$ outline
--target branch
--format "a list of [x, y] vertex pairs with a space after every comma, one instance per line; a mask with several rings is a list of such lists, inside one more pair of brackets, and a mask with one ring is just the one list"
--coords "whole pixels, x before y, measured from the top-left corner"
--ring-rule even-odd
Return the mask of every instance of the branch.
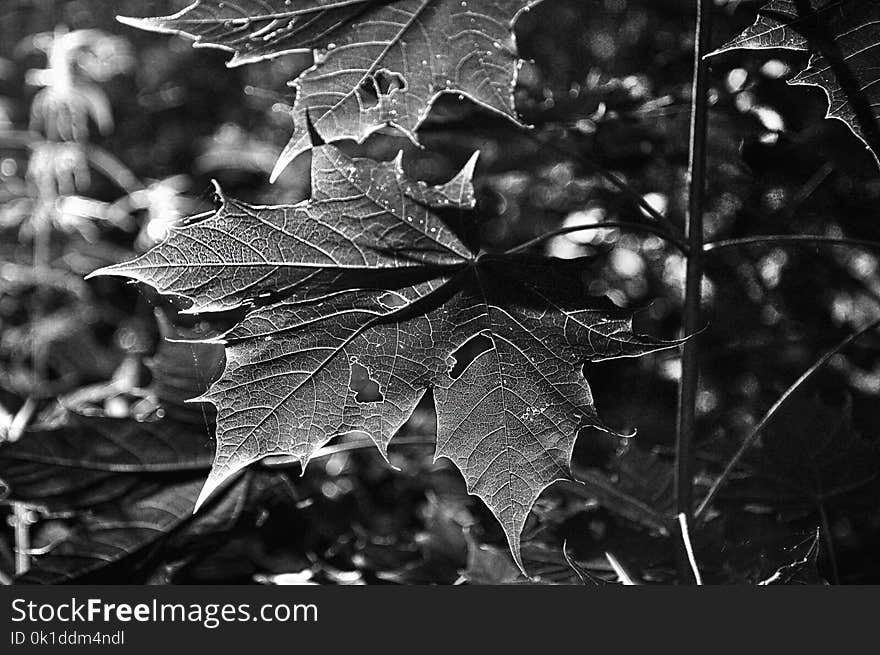
[[589, 470], [581, 469], [574, 471], [574, 479], [557, 483], [559, 488], [586, 500], [599, 500], [601, 505], [605, 499], [601, 496], [612, 497], [626, 506], [644, 524], [665, 535], [669, 533], [667, 517], [643, 501], [627, 493], [612, 483], [604, 476], [595, 473]]
[[[711, 35], [713, 1], [709, 0], [697, 0], [696, 37], [694, 51], [694, 76], [691, 103], [692, 109], [690, 133], [688, 180], [689, 192], [687, 235], [690, 254], [687, 264], [683, 328], [684, 336], [695, 335], [701, 330], [701, 291], [703, 276], [703, 220], [705, 205], [707, 174], [709, 66], [705, 59]], [[693, 515], [693, 447], [696, 429], [696, 402], [699, 379], [699, 338], [690, 338], [683, 346], [677, 422], [676, 455], [676, 514], [683, 514], [687, 520]], [[686, 562], [680, 562], [680, 570], [690, 573]]]
[[[702, 284], [704, 273], [704, 219], [707, 178], [708, 127], [709, 113], [709, 64], [705, 58], [711, 36], [713, 0], [697, 0], [697, 9], [694, 52], [688, 173], [689, 195], [687, 222], [687, 237], [690, 255], [687, 260], [683, 324], [683, 335], [688, 338], [682, 348], [682, 371], [680, 380], [676, 430], [675, 487], [675, 512], [686, 523], [693, 515], [694, 444], [696, 439], [697, 400], [700, 370], [698, 333], [701, 329]], [[695, 581], [688, 553], [683, 551], [680, 544], [677, 554], [677, 568], [681, 584]]]
[[692, 574], [697, 585], [700, 586], [703, 584], [701, 575], [696, 560], [689, 532], [687, 519], [684, 513], [680, 513], [677, 517], [679, 528], [679, 533], [681, 537], [691, 569]]
[[867, 240], [851, 238], [838, 238], [815, 235], [762, 235], [758, 236], [723, 240], [708, 243], [704, 244], [704, 252], [716, 251], [724, 248], [755, 245], [781, 243], [801, 243], [807, 245], [852, 246], [874, 249], [880, 249], [880, 241]]
[[86, 149], [87, 157], [95, 169], [105, 175], [127, 193], [131, 194], [136, 191], [141, 190], [145, 187], [132, 171], [111, 153], [97, 146], [89, 145]]
[[675, 246], [683, 253], [687, 254], [689, 249], [687, 243], [659, 226], [632, 222], [616, 221], [610, 221], [582, 226], [573, 226], [557, 229], [541, 235], [507, 250], [504, 254], [508, 255], [520, 253], [554, 237], [576, 232], [603, 229], [623, 229], [653, 234], [662, 238]]
[[525, 135], [543, 147], [549, 147], [558, 153], [572, 158], [590, 169], [617, 189], [637, 206], [651, 219], [666, 230], [668, 234], [680, 233], [680, 230], [663, 215], [647, 202], [644, 197], [625, 181], [615, 174], [582, 154], [557, 145], [543, 141], [533, 134], [531, 130], [526, 130]]

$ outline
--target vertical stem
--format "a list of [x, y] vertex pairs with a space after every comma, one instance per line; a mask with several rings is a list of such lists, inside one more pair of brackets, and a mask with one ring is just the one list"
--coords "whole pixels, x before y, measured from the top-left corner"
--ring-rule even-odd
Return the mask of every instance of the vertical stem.
[[833, 539], [833, 535], [825, 506], [823, 500], [817, 500], [817, 509], [820, 517], [822, 532], [825, 541], [832, 572], [832, 582], [836, 585], [840, 585], [840, 573]]
[[687, 520], [684, 514], [677, 515], [682, 544], [683, 544], [693, 577], [697, 585], [702, 585], [702, 578], [696, 560], [692, 543], [690, 538], [688, 524]]
[[[683, 326], [685, 336], [695, 335], [701, 328], [701, 289], [703, 274], [703, 219], [706, 189], [709, 75], [706, 58], [712, 29], [712, 0], [697, 0], [697, 13], [694, 52], [694, 70], [692, 94], [688, 177], [689, 195], [687, 222], [687, 238], [690, 250], [687, 266]], [[699, 377], [699, 337], [692, 336], [683, 346], [676, 438], [675, 514], [683, 514], [688, 521], [693, 517], [693, 479], [696, 406]], [[693, 581], [686, 554], [681, 547], [679, 554], [679, 572], [681, 581]]]
[[[45, 292], [51, 258], [51, 243], [52, 215], [55, 199], [45, 199], [40, 197], [32, 222], [34, 230], [33, 240], [33, 266], [35, 274], [36, 287], [32, 299], [32, 320], [36, 323], [47, 311]], [[34, 387], [30, 393], [34, 394], [45, 383], [47, 370], [46, 352], [40, 347], [38, 340], [34, 337], [32, 347], [32, 358], [33, 380]]]
[[30, 539], [30, 525], [34, 522], [30, 508], [22, 503], [16, 502], [12, 504], [13, 513], [9, 520], [14, 529], [15, 549], [15, 570], [16, 575], [22, 575], [28, 572], [30, 568], [30, 552], [31, 548]]

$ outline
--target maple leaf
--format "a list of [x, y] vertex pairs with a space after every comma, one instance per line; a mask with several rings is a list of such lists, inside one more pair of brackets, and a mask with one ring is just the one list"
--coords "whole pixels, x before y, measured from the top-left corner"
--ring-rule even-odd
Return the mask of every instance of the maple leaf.
[[773, 0], [762, 7], [755, 23], [736, 38], [715, 51], [711, 56], [737, 49], [787, 49], [812, 53], [807, 66], [789, 82], [795, 85], [817, 86], [825, 90], [829, 103], [827, 117], [842, 120], [868, 147], [880, 164], [880, 49], [880, 3], [861, 0]]
[[513, 94], [519, 63], [512, 29], [517, 17], [542, 0], [494, 0], [490, 2], [455, 0], [298, 0], [239, 0], [233, 3], [216, 0], [197, 0], [175, 15], [153, 18], [119, 18], [122, 22], [141, 29], [182, 35], [195, 39], [198, 45], [233, 51], [230, 67], [301, 51], [314, 51], [314, 64], [291, 83], [297, 90], [293, 112], [295, 133], [279, 158], [272, 176], [273, 181], [299, 153], [312, 148], [309, 122], [326, 143], [350, 138], [361, 142], [382, 127], [393, 126], [417, 143], [416, 131], [441, 93], [453, 93], [465, 96], [488, 109], [515, 120]]
[[[436, 457], [448, 457], [463, 473], [469, 492], [482, 498], [504, 527], [515, 560], [521, 567], [520, 534], [534, 501], [553, 481], [570, 478], [570, 458], [578, 431], [587, 425], [607, 429], [597, 417], [591, 392], [581, 370], [584, 362], [639, 355], [676, 344], [632, 333], [631, 315], [605, 299], [590, 298], [583, 261], [563, 261], [524, 255], [472, 253], [442, 219], [444, 212], [470, 210], [475, 204], [471, 179], [475, 157], [448, 183], [433, 187], [406, 179], [399, 156], [393, 163], [348, 158], [331, 144], [315, 148], [312, 162], [313, 198], [294, 206], [256, 207], [221, 197], [221, 206], [212, 217], [174, 230], [167, 240], [139, 258], [96, 272], [133, 278], [191, 300], [190, 313], [250, 307], [244, 318], [222, 337], [228, 356], [223, 374], [202, 398], [217, 408], [217, 450], [202, 500], [235, 472], [268, 455], [294, 456], [304, 468], [316, 451], [338, 434], [366, 432], [382, 453], [427, 391], [432, 388], [438, 417]], [[478, 354], [458, 371], [456, 352], [476, 339]]]

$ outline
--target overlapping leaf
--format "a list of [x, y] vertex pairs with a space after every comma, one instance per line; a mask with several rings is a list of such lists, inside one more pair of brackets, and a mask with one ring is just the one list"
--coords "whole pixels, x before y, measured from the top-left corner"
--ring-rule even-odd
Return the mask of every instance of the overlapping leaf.
[[[15, 442], [0, 446], [0, 469], [12, 488], [13, 498], [59, 511], [94, 507], [99, 504], [113, 502], [144, 483], [146, 477], [165, 474], [197, 476], [210, 467], [213, 447], [209, 431], [209, 412], [182, 403], [183, 399], [203, 392], [207, 387], [211, 371], [218, 367], [223, 351], [214, 344], [188, 343], [163, 339], [151, 361], [153, 376], [151, 387], [146, 392], [155, 411], [152, 420], [139, 421], [130, 416], [104, 416], [73, 400], [83, 395], [76, 393], [61, 401], [57, 407], [46, 412]], [[158, 315], [163, 336], [170, 337], [193, 336], [191, 331], [172, 330], [164, 316]]]
[[[193, 312], [257, 304], [225, 337], [228, 361], [224, 373], [203, 398], [218, 408], [217, 451], [203, 499], [234, 472], [270, 454], [293, 455], [305, 466], [315, 451], [339, 433], [367, 432], [382, 452], [429, 388], [433, 390], [438, 416], [437, 457], [448, 457], [463, 473], [470, 492], [483, 498], [502, 524], [519, 562], [519, 535], [534, 501], [551, 482], [569, 477], [569, 459], [578, 430], [587, 424], [602, 427], [581, 369], [583, 362], [643, 354], [671, 344], [632, 333], [630, 316], [604, 299], [589, 299], [583, 264], [537, 258], [472, 254], [441, 218], [442, 212], [473, 208], [472, 162], [448, 184], [434, 187], [406, 180], [399, 160], [385, 163], [349, 159], [330, 144], [314, 149], [312, 200], [290, 207], [252, 207], [226, 198], [214, 216], [174, 231], [166, 242], [137, 259], [100, 272], [130, 277], [191, 299]], [[454, 366], [456, 350], [477, 337], [485, 347], [459, 374]], [[259, 305], [269, 294], [274, 304]]]
[[119, 580], [113, 573], [115, 567], [128, 566], [133, 569], [149, 570], [150, 561], [182, 553], [189, 554], [197, 548], [215, 544], [230, 534], [243, 519], [279, 482], [278, 475], [260, 471], [253, 471], [246, 474], [212, 500], [210, 510], [194, 515], [193, 510], [201, 484], [199, 479], [165, 481], [158, 484], [141, 484], [117, 503], [103, 505], [81, 514], [63, 530], [48, 530], [47, 538], [37, 540], [38, 548], [47, 552], [33, 558], [31, 570], [16, 580], [21, 583], [40, 584], [111, 582]]
[[212, 442], [203, 425], [184, 426], [168, 421], [140, 423], [130, 418], [84, 417], [70, 413], [63, 424], [51, 427], [37, 427], [27, 432], [18, 442], [4, 446], [0, 451], [0, 467], [12, 488], [14, 498], [62, 510], [92, 507], [97, 504], [118, 498], [142, 481], [139, 474], [195, 472], [204, 471], [211, 465]]
[[295, 0], [238, 0], [234, 2], [198, 0], [175, 15], [155, 18], [120, 20], [142, 29], [183, 34], [196, 40], [198, 45], [227, 49], [235, 54], [229, 65], [238, 65], [280, 56], [295, 51], [314, 50], [314, 65], [292, 82], [297, 91], [293, 112], [295, 128], [293, 137], [278, 161], [274, 176], [299, 154], [312, 146], [309, 121], [326, 142], [348, 139], [362, 140], [385, 125], [393, 125], [415, 141], [415, 132], [440, 94], [450, 92], [460, 94], [512, 119], [515, 115], [512, 93], [519, 64], [511, 31], [517, 16], [541, 0]]
[[[161, 545], [163, 556], [171, 537], [191, 548], [229, 532], [238, 522], [245, 509], [253, 506], [262, 492], [275, 482], [272, 473], [253, 470], [217, 497], [208, 509], [194, 518], [192, 511], [212, 460], [213, 443], [206, 426], [207, 416], [180, 405], [183, 396], [201, 393], [206, 387], [200, 367], [210, 368], [222, 353], [216, 345], [162, 341], [151, 367], [155, 376], [148, 395], [161, 404], [155, 420], [140, 422], [131, 417], [85, 415], [63, 406], [48, 412], [17, 441], [0, 446], [0, 470], [8, 481], [10, 498], [40, 508], [43, 519], [31, 528], [35, 549], [29, 572], [18, 579], [23, 582], [44, 583], [114, 579], [112, 569], [117, 566], [137, 567], [144, 563], [150, 550]], [[197, 365], [193, 348], [204, 358]], [[170, 334], [163, 320], [163, 334]]]
[[755, 23], [735, 39], [712, 54], [717, 54], [736, 49], [788, 49], [813, 53], [807, 67], [791, 80], [791, 84], [821, 87], [828, 94], [829, 105], [828, 117], [838, 119], [846, 123], [858, 137], [868, 145], [876, 158], [880, 158], [880, 16], [880, 2], [861, 0], [772, 0], [762, 8]]

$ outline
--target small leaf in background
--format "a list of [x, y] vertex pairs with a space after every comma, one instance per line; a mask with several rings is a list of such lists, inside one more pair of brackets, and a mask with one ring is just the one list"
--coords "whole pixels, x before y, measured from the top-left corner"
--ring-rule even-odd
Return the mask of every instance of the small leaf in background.
[[646, 452], [634, 444], [626, 442], [603, 468], [580, 468], [575, 471], [575, 478], [584, 484], [581, 494], [598, 499], [598, 503], [618, 515], [645, 527], [663, 534], [668, 533], [668, 526], [672, 511], [672, 491], [674, 476], [674, 464], [652, 452]]
[[559, 548], [550, 548], [541, 544], [526, 544], [522, 550], [522, 558], [530, 577], [524, 575], [520, 566], [513, 561], [508, 550], [489, 545], [479, 543], [470, 532], [466, 532], [468, 548], [467, 568], [462, 571], [462, 579], [470, 584], [487, 585], [512, 584], [544, 584], [591, 585], [604, 584], [604, 581], [582, 565], [575, 563], [568, 551], [564, 552]]
[[876, 444], [858, 434], [853, 427], [852, 400], [848, 394], [804, 393], [789, 402], [768, 427], [760, 448], [752, 460], [753, 476], [734, 482], [729, 491], [730, 496], [746, 499], [756, 507], [773, 507], [781, 509], [814, 508], [817, 504], [846, 502], [848, 495], [880, 478], [880, 452]]
[[868, 147], [880, 163], [880, 52], [880, 3], [862, 0], [773, 0], [762, 7], [755, 24], [711, 54], [719, 54], [739, 49], [785, 49], [812, 53], [808, 65], [791, 80], [791, 84], [821, 87], [827, 93], [829, 104], [828, 117], [843, 121]]
[[40, 554], [34, 558], [30, 570], [17, 581], [22, 583], [56, 584], [76, 581], [80, 583], [113, 581], [117, 575], [115, 567], [126, 566], [129, 574], [137, 576], [139, 570], [147, 570], [156, 558], [166, 558], [176, 551], [192, 557], [206, 544], [216, 544], [232, 531], [250, 508], [260, 501], [260, 486], [266, 484], [258, 478], [273, 475], [263, 472], [249, 472], [229, 486], [198, 514], [192, 512], [202, 483], [198, 478], [182, 482], [169, 481], [155, 486], [143, 485], [113, 504], [98, 506], [72, 520], [64, 531], [57, 530], [45, 536], [39, 530], [35, 531], [34, 549]]

